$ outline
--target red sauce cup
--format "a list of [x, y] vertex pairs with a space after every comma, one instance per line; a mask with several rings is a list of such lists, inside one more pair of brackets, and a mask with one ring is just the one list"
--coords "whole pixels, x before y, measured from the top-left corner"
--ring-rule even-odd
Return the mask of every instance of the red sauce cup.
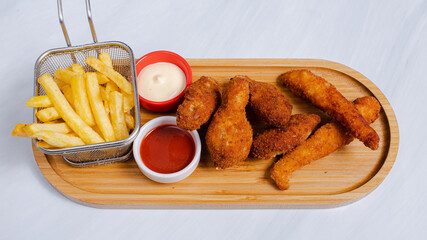
[[192, 82], [192, 73], [191, 68], [185, 59], [179, 55], [175, 53], [168, 51], [156, 51], [147, 54], [140, 58], [136, 63], [136, 68], [137, 76], [139, 76], [140, 72], [148, 65], [160, 62], [164, 62], [171, 63], [177, 66], [184, 72], [186, 79], [186, 86], [182, 92], [177, 96], [169, 100], [159, 102], [153, 101], [146, 99], [139, 94], [139, 98], [141, 106], [149, 110], [159, 112], [163, 112], [172, 110], [177, 108], [182, 101], [186, 89]]
[[194, 142], [195, 146], [195, 151], [194, 156], [190, 163], [184, 168], [176, 172], [170, 173], [162, 173], [156, 172], [150, 169], [144, 162], [141, 156], [141, 144], [144, 139], [148, 133], [157, 127], [163, 125], [176, 125], [176, 117], [168, 116], [162, 116], [151, 120], [142, 126], [133, 144], [133, 155], [136, 163], [143, 174], [150, 179], [157, 182], [164, 183], [172, 183], [180, 181], [191, 175], [198, 165], [200, 160], [201, 150], [201, 141], [197, 130], [187, 131], [191, 136]]

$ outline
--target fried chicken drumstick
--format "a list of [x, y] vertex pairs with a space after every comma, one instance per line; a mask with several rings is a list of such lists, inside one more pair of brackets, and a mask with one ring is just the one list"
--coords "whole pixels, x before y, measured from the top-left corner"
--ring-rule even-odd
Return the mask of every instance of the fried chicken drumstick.
[[346, 99], [334, 86], [321, 77], [315, 75], [311, 72], [307, 70], [293, 70], [279, 76], [279, 81], [286, 86], [296, 95], [304, 98], [310, 101], [314, 105], [324, 111], [350, 131], [353, 135], [364, 143], [368, 147], [374, 150], [378, 148], [379, 141], [379, 137], [375, 130], [369, 126], [368, 122], [362, 117], [353, 104]]
[[252, 157], [263, 159], [269, 159], [277, 155], [286, 153], [306, 140], [321, 119], [318, 115], [314, 114], [298, 114], [290, 116], [290, 119], [285, 126], [285, 128], [275, 128], [266, 130], [258, 134], [254, 139], [250, 153]]
[[199, 129], [202, 125], [209, 121], [212, 115], [217, 109], [220, 103], [221, 94], [220, 93], [220, 88], [216, 80], [212, 78], [203, 76], [200, 79], [190, 85], [187, 89], [184, 96], [184, 101], [178, 106], [177, 113], [177, 126], [184, 129], [189, 130], [195, 130]]
[[[353, 134], [337, 122], [331, 122], [321, 127], [308, 139], [289, 153], [285, 155], [277, 162], [273, 166], [271, 170], [271, 177], [280, 189], [284, 190], [289, 188], [289, 177], [296, 169], [309, 164], [314, 161], [324, 157], [334, 152], [340, 147], [348, 144], [354, 140]], [[354, 105], [368, 123], [374, 122], [378, 117], [381, 107], [377, 100], [373, 97], [363, 97], [355, 100]]]
[[224, 168], [230, 167], [238, 164], [242, 162], [248, 157], [252, 142], [253, 129], [246, 117], [246, 112], [245, 108], [248, 103], [249, 97], [249, 83], [246, 77], [237, 76], [231, 79], [223, 94], [222, 104], [214, 115], [206, 133], [206, 144], [212, 160], [217, 167]]

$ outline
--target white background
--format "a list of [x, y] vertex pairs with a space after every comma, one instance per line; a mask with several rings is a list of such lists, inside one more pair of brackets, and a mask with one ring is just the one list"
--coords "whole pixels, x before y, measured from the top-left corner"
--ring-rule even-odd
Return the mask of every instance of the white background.
[[[56, 191], [46, 180], [36, 165], [29, 140], [9, 136], [16, 123], [32, 122], [32, 109], [25, 108], [25, 102], [33, 93], [33, 67], [38, 56], [48, 49], [66, 46], [57, 18], [56, 1], [2, 1], [0, 9], [0, 107], [0, 157], [0, 239], [261, 239], [293, 238], [300, 239], [427, 239], [427, 145], [426, 141], [427, 39], [427, 1], [421, 1], [217, 1], [119, 1], [93, 0], [92, 7], [97, 34], [100, 41], [116, 40], [125, 42], [133, 48], [136, 58], [155, 50], [168, 50], [176, 52], [187, 58], [317, 58], [335, 61], [356, 69], [370, 79], [381, 89], [392, 105], [397, 117], [400, 131], [400, 145], [397, 159], [391, 171], [382, 184], [368, 196], [353, 204], [341, 208], [317, 210], [113, 210], [85, 207], [69, 200]], [[64, 0], [64, 15], [73, 45], [88, 44], [92, 40], [86, 18], [84, 1]]]

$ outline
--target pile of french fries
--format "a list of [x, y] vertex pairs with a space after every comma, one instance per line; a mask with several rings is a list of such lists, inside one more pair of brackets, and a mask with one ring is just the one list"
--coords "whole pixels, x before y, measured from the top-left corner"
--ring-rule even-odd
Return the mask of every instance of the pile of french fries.
[[132, 85], [121, 74], [114, 70], [111, 58], [107, 52], [99, 54], [99, 59], [90, 56], [84, 61], [97, 72], [85, 72], [81, 65], [75, 64], [65, 69], [58, 69], [52, 76], [45, 74], [38, 78], [38, 82], [43, 88], [47, 95], [31, 97], [27, 102], [26, 107], [44, 108], [37, 111], [36, 116], [42, 123], [22, 124], [17, 124], [12, 132], [12, 136], [37, 138], [37, 146], [49, 149], [62, 148], [120, 140], [128, 137], [131, 130], [135, 127], [134, 119], [130, 112], [135, 105]]

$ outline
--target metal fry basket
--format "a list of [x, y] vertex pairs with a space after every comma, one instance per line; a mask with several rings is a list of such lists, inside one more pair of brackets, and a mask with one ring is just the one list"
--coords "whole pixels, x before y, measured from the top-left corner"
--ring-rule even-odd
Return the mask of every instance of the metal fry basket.
[[[125, 77], [125, 78], [133, 84], [135, 107], [130, 111], [135, 120], [135, 128], [127, 138], [117, 141], [86, 145], [59, 149], [49, 149], [38, 147], [42, 152], [48, 155], [62, 155], [65, 161], [76, 167], [91, 166], [111, 163], [129, 160], [132, 154], [132, 144], [139, 131], [141, 122], [139, 108], [139, 102], [136, 84], [136, 78], [135, 61], [133, 53], [130, 47], [123, 43], [115, 41], [98, 43], [93, 24], [90, 4], [89, 0], [86, 0], [86, 9], [94, 43], [80, 46], [72, 46], [66, 29], [64, 23], [61, 0], [58, 0], [58, 16], [68, 47], [48, 50], [41, 55], [36, 61], [34, 78], [35, 82], [34, 87], [34, 95], [37, 96], [46, 94], [42, 87], [38, 84], [37, 79], [42, 75], [46, 73], [53, 74], [57, 69], [69, 67], [74, 63], [80, 64], [87, 71], [96, 71], [84, 62], [87, 57], [92, 56], [96, 57], [103, 52], [107, 52], [111, 57], [114, 69]], [[39, 122], [36, 116], [37, 111], [42, 108], [35, 108], [33, 118], [34, 122]], [[33, 140], [35, 144], [37, 140]]]

